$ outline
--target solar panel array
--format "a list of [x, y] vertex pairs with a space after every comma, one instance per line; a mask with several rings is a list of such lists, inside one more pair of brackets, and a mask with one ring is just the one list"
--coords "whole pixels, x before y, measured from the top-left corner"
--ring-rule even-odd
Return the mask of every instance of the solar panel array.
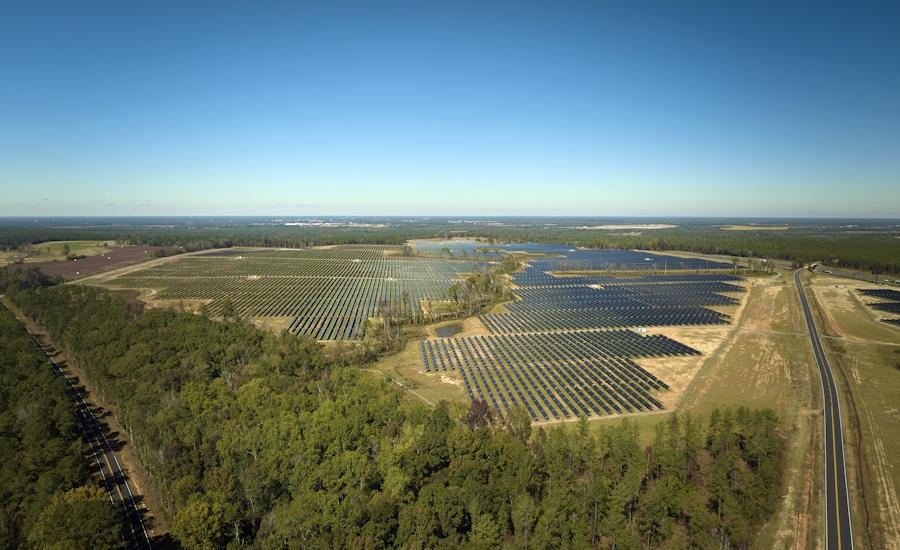
[[[684, 258], [630, 250], [606, 249], [576, 249], [559, 246], [544, 245], [538, 249], [544, 254], [553, 254], [553, 257], [541, 257], [529, 263], [539, 272], [554, 271], [641, 271], [645, 270], [666, 271], [671, 270], [692, 271], [732, 269], [733, 265], [699, 258]], [[505, 250], [515, 250], [518, 245], [508, 245]]]
[[900, 291], [895, 290], [891, 289], [859, 289], [860, 292], [870, 297], [878, 298], [900, 302]]
[[425, 340], [420, 344], [427, 371], [458, 370], [471, 398], [486, 400], [501, 415], [516, 405], [525, 408], [534, 420], [559, 420], [581, 415], [591, 416], [615, 413], [647, 411], [662, 409], [662, 405], [653, 395], [653, 391], [669, 388], [666, 384], [634, 362], [631, 358], [696, 355], [696, 350], [663, 336], [641, 336], [629, 330], [608, 331], [498, 335]]
[[872, 307], [876, 309], [890, 313], [896, 314], [900, 314], [900, 302], [886, 302], [884, 303], [876, 303], [868, 304]]
[[477, 258], [482, 259], [486, 258], [494, 260], [502, 258], [505, 254], [503, 247], [486, 243], [464, 240], [414, 240], [409, 242], [417, 254], [425, 256], [437, 256], [444, 257], [451, 256], [455, 258]]
[[[557, 245], [504, 245], [504, 250], [553, 255], [531, 258], [523, 271], [513, 275], [517, 300], [506, 306], [507, 312], [479, 315], [490, 335], [425, 340], [420, 347], [426, 371], [458, 370], [471, 398], [486, 400], [501, 416], [513, 406], [523, 406], [535, 421], [560, 420], [584, 414], [588, 416], [656, 410], [663, 408], [655, 394], [669, 387], [635, 362], [636, 358], [696, 355], [700, 352], [664, 336], [644, 336], [621, 327], [713, 324], [728, 324], [729, 316], [704, 306], [732, 306], [739, 303], [734, 294], [744, 292], [740, 277], [724, 272], [733, 266], [699, 259], [672, 258], [625, 250], [580, 250]], [[690, 273], [618, 277], [611, 274], [578, 274], [582, 269], [594, 272], [608, 269], [638, 271], [694, 270]], [[560, 276], [555, 271], [569, 271]]]
[[[866, 305], [878, 310], [893, 314], [900, 314], [900, 291], [889, 289], [857, 289], [863, 294], [870, 297], [883, 299], [889, 301], [881, 302], [871, 302]], [[883, 319], [884, 322], [896, 325], [900, 325], [900, 318]]]
[[201, 300], [207, 302], [210, 315], [220, 315], [226, 303], [231, 303], [237, 315], [244, 317], [290, 317], [288, 330], [294, 333], [308, 335], [320, 340], [352, 339], [361, 336], [368, 318], [380, 315], [382, 303], [390, 303], [392, 309], [408, 317], [421, 316], [424, 302], [448, 300], [450, 288], [462, 280], [463, 275], [476, 269], [480, 262], [421, 257], [399, 256], [400, 246], [343, 245], [325, 249], [230, 249], [191, 256], [121, 276], [111, 283], [122, 287], [155, 289], [157, 300]]
[[[558, 257], [531, 261], [522, 272], [516, 273], [513, 279], [517, 286], [515, 293], [519, 299], [507, 307], [508, 313], [483, 314], [479, 318], [491, 333], [598, 329], [602, 328], [712, 324], [725, 324], [729, 322], [728, 316], [706, 307], [736, 305], [738, 300], [722, 293], [738, 293], [743, 291], [742, 287], [732, 284], [740, 280], [738, 276], [720, 271], [732, 267], [726, 264], [693, 258], [684, 259], [696, 271], [719, 269], [717, 273], [689, 273], [620, 277], [609, 275], [580, 275], [573, 271], [562, 276], [553, 275], [561, 266], [571, 270], [570, 259], [590, 265], [625, 265], [637, 270], [651, 271], [659, 261], [658, 256], [628, 250], [560, 250]], [[676, 263], [683, 259], [671, 259], [662, 261]]]

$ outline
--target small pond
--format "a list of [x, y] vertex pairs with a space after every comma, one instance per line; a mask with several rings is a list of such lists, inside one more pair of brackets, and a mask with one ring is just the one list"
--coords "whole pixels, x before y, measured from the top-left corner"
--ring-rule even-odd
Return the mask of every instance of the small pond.
[[436, 334], [438, 337], [445, 338], [450, 337], [462, 331], [462, 327], [461, 324], [455, 323], [454, 324], [446, 325], [435, 329]]

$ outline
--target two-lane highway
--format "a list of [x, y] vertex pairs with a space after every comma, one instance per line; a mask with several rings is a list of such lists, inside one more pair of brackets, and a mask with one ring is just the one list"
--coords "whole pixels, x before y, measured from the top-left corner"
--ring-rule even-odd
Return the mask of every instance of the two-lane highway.
[[825, 439], [825, 497], [826, 549], [853, 549], [849, 501], [844, 460], [841, 414], [836, 385], [816, 328], [813, 316], [800, 279], [801, 270], [796, 270], [795, 280], [799, 294], [817, 366], [822, 380]]
[[89, 444], [103, 482], [112, 502], [121, 509], [125, 517], [126, 526], [123, 534], [129, 548], [151, 548], [151, 543], [143, 523], [140, 511], [114, 451], [103, 430], [83, 396], [68, 375], [57, 365], [50, 350], [45, 347], [35, 334], [28, 331], [36, 347], [46, 354], [54, 373], [58, 376], [64, 377], [67, 382], [67, 395], [76, 407], [76, 416], [81, 426], [83, 434]]

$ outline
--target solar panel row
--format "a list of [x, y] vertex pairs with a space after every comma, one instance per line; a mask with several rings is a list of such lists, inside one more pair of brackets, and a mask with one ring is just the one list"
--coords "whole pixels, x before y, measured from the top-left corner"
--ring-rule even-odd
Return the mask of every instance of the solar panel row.
[[[554, 255], [530, 259], [524, 270], [513, 275], [517, 300], [506, 305], [506, 312], [478, 316], [491, 335], [424, 342], [421, 351], [427, 370], [458, 369], [471, 399], [484, 399], [500, 411], [519, 402], [535, 420], [560, 419], [582, 414], [595, 415], [658, 409], [663, 407], [653, 394], [669, 387], [632, 360], [639, 357], [695, 355], [699, 352], [663, 336], [642, 336], [630, 330], [598, 330], [622, 327], [705, 324], [726, 324], [730, 317], [702, 306], [729, 306], [738, 304], [738, 299], [727, 294], [743, 292], [740, 277], [725, 272], [731, 265], [699, 259], [677, 259], [628, 250], [584, 250], [555, 245], [504, 245], [505, 250]], [[578, 274], [578, 270], [603, 271], [693, 269], [698, 273], [620, 277], [604, 274]], [[702, 273], [698, 271], [719, 270], [715, 273]]]
[[122, 287], [156, 289], [155, 300], [204, 301], [210, 315], [220, 315], [226, 303], [230, 303], [237, 315], [244, 317], [287, 317], [291, 319], [287, 327], [291, 332], [308, 335], [320, 340], [349, 339], [361, 336], [367, 319], [381, 314], [382, 303], [389, 303], [392, 310], [408, 317], [421, 316], [428, 302], [449, 300], [451, 287], [461, 281], [463, 275], [478, 268], [480, 262], [385, 255], [391, 247], [358, 246], [295, 250], [268, 249], [215, 251], [201, 255], [187, 257], [119, 277], [112, 283]]
[[626, 412], [661, 409], [662, 405], [651, 393], [656, 390], [669, 388], [666, 384], [632, 361], [632, 357], [697, 355], [697, 351], [664, 336], [641, 336], [630, 330], [592, 332], [498, 335], [426, 340], [419, 345], [427, 371], [458, 370], [471, 399], [485, 399], [500, 413], [518, 405], [524, 407], [535, 420], [563, 419], [583, 414], [590, 416]]
[[883, 299], [896, 301], [900, 302], [900, 291], [895, 290], [891, 289], [857, 289], [862, 293], [870, 297], [879, 298]]
[[900, 314], [900, 302], [885, 302], [883, 303], [873, 303], [867, 304], [870, 306], [881, 311], [884, 311], [889, 313]]
[[545, 308], [539, 311], [491, 314], [480, 315], [479, 318], [491, 333], [504, 333], [550, 331], [579, 330], [602, 328], [618, 328], [648, 326], [672, 326], [714, 324], [727, 324], [729, 320], [728, 316], [721, 313], [700, 307], [635, 307], [631, 309], [557, 309]]

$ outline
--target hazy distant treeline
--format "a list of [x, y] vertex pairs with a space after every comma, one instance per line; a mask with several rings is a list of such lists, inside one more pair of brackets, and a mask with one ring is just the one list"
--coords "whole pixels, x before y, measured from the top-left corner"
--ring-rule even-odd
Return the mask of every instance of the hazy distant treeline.
[[667, 252], [679, 250], [739, 257], [754, 257], [789, 260], [798, 264], [813, 262], [882, 273], [900, 273], [900, 229], [885, 223], [850, 227], [836, 223], [822, 223], [792, 227], [785, 231], [725, 231], [717, 224], [688, 221], [674, 228], [634, 231], [596, 230], [523, 223], [507, 225], [427, 223], [420, 221], [404, 225], [388, 225], [384, 227], [351, 227], [260, 225], [195, 226], [177, 225], [162, 227], [138, 226], [115, 226], [82, 228], [36, 227], [17, 225], [0, 226], [0, 249], [16, 249], [29, 244], [51, 240], [117, 240], [124, 243], [171, 247], [166, 253], [233, 246], [296, 247], [353, 243], [380, 244], [399, 244], [414, 238], [437, 238], [461, 234], [501, 242], [546, 242], [597, 248], [636, 248]]

